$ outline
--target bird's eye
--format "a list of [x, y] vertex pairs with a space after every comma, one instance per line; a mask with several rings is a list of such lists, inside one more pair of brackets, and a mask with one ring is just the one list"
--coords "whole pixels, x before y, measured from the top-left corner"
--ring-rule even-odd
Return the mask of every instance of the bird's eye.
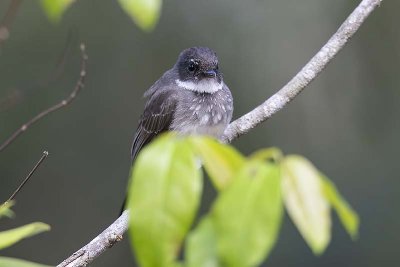
[[198, 67], [198, 63], [192, 60], [189, 62], [188, 69], [191, 73], [192, 72], [195, 71]]

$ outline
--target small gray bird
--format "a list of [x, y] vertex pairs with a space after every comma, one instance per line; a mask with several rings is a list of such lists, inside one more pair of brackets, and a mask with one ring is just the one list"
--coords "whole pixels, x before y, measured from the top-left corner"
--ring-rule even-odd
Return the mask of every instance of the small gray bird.
[[155, 137], [159, 134], [166, 131], [171, 130], [186, 134], [197, 134], [213, 136], [217, 138], [221, 137], [232, 117], [233, 107], [233, 101], [231, 93], [229, 89], [223, 81], [222, 74], [219, 69], [217, 56], [215, 52], [209, 48], [205, 47], [193, 47], [185, 50], [181, 53], [174, 67], [163, 74], [163, 75], [144, 95], [147, 99], [144, 111], [142, 115], [133, 141], [131, 153], [133, 161], [141, 149]]
[[[167, 131], [176, 131], [185, 134], [195, 134], [208, 135], [216, 138], [221, 137], [232, 117], [233, 107], [233, 101], [231, 93], [229, 89], [223, 81], [222, 74], [219, 69], [218, 64], [218, 59], [215, 52], [209, 48], [205, 47], [192, 47], [181, 52], [176, 63], [173, 68], [164, 73], [162, 77], [152, 86], [146, 91], [144, 95], [147, 99], [144, 111], [140, 119], [134, 138], [131, 151], [132, 162], [134, 161], [141, 149], [160, 133]], [[123, 212], [125, 204], [125, 200], [121, 212]]]

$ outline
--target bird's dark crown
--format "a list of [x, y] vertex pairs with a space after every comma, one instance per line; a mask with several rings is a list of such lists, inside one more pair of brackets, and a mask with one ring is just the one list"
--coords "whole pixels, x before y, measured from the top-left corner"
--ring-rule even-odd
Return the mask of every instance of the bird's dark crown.
[[218, 59], [216, 53], [211, 49], [207, 47], [191, 47], [181, 52], [178, 58], [177, 62], [175, 66], [178, 71], [180, 80], [185, 81], [199, 81], [205, 79], [215, 79], [219, 84], [222, 79], [222, 75], [219, 70], [218, 65]]

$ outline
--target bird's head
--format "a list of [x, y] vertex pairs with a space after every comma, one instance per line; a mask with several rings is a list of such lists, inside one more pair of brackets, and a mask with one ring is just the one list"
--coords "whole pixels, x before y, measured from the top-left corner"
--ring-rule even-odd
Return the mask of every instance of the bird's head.
[[180, 54], [175, 67], [178, 72], [178, 78], [176, 81], [179, 86], [185, 89], [203, 93], [203, 92], [210, 93], [216, 92], [222, 88], [222, 73], [219, 71], [217, 54], [209, 48], [205, 47], [193, 47], [184, 50]]

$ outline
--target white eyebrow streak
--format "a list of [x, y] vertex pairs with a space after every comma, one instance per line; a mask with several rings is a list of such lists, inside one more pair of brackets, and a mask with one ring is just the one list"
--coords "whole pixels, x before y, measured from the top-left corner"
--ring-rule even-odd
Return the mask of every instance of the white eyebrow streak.
[[223, 85], [222, 80], [221, 83], [218, 83], [213, 80], [204, 80], [200, 81], [197, 83], [195, 83], [191, 81], [182, 81], [178, 79], [174, 80], [178, 86], [184, 89], [196, 92], [203, 93], [214, 93], [222, 89]]

